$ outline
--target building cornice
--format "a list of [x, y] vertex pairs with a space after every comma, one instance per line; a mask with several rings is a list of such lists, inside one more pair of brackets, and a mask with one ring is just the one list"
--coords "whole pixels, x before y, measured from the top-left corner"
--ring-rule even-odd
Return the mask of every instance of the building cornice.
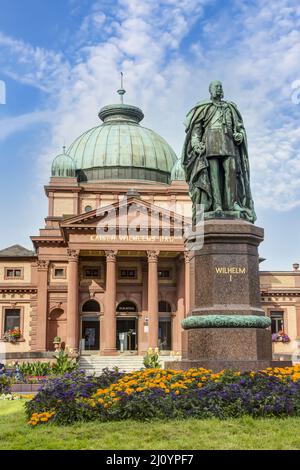
[[270, 289], [266, 290], [267, 289], [261, 289], [261, 296], [264, 297], [268, 297], [266, 296], [273, 297], [282, 297], [286, 296], [287, 297], [296, 296], [300, 296], [300, 289], [294, 288], [296, 289], [290, 290], [286, 289], [282, 290], [277, 290], [279, 289], [274, 290]]
[[16, 292], [23, 293], [32, 293], [37, 292], [37, 287], [29, 284], [27, 285], [18, 286], [16, 285], [0, 285], [0, 293], [18, 293]]

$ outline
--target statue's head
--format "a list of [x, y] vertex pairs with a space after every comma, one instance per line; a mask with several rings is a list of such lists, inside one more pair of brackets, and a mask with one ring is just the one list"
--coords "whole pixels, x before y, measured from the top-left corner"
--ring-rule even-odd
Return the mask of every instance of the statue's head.
[[209, 86], [209, 91], [212, 99], [222, 99], [224, 96], [222, 84], [220, 81], [215, 80], [211, 82]]

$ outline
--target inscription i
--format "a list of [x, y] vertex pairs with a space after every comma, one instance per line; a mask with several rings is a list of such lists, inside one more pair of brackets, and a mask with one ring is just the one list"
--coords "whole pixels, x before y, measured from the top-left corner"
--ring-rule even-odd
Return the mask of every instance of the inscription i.
[[222, 266], [218, 266], [220, 267], [215, 267], [216, 273], [218, 275], [229, 275], [229, 279], [231, 283], [234, 275], [245, 275], [246, 273], [246, 267], [241, 266], [243, 267], [232, 266], [228, 267]]

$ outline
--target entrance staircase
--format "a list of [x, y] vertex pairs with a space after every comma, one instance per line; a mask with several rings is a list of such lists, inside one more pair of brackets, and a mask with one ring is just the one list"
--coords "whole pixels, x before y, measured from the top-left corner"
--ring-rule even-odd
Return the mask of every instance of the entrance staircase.
[[[111, 369], [117, 367], [120, 371], [129, 372], [142, 369], [143, 367], [143, 356], [133, 355], [106, 356], [102, 356], [94, 354], [92, 355], [84, 355], [80, 356], [79, 363], [79, 369], [84, 370], [87, 375], [93, 374], [97, 375], [97, 376], [101, 374], [102, 370], [106, 368]], [[163, 369], [165, 361], [174, 360], [174, 357], [168, 356], [160, 356], [160, 361]]]

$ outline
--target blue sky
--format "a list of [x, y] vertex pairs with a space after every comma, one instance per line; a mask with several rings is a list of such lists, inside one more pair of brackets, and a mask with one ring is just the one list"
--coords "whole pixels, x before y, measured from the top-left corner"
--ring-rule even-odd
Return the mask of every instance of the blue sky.
[[119, 84], [119, 71], [124, 71], [127, 102], [140, 106], [145, 114], [144, 126], [154, 129], [165, 138], [179, 155], [184, 137], [183, 120], [188, 109], [196, 102], [208, 97], [207, 87], [211, 79], [222, 79], [226, 98], [236, 102], [243, 115], [248, 135], [252, 185], [259, 225], [265, 228], [265, 240], [259, 252], [266, 260], [261, 269], [289, 270], [293, 262], [300, 261], [300, 66], [300, 8], [298, 0], [227, 0], [115, 0], [0, 0], [0, 78], [6, 87], [6, 104], [0, 104], [0, 133], [1, 213], [0, 248], [16, 243], [31, 247], [29, 236], [37, 233], [47, 213], [47, 201], [42, 187], [49, 182], [51, 161], [65, 143], [68, 147], [79, 134], [98, 123], [97, 113], [101, 106], [117, 101], [115, 90]]

